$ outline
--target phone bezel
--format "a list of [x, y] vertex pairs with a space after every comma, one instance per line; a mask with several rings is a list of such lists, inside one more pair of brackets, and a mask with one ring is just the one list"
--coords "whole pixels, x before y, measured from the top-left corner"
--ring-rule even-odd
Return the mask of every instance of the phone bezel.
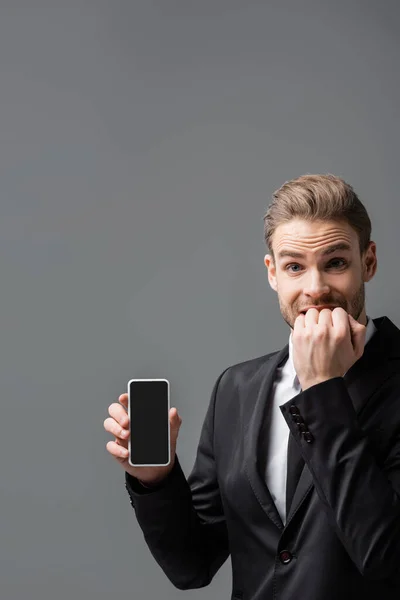
[[133, 467], [147, 467], [168, 466], [171, 461], [170, 434], [170, 424], [169, 420], [170, 404], [170, 382], [165, 378], [133, 378], [128, 381], [127, 387], [128, 395], [128, 407], [129, 427], [131, 423], [131, 412], [130, 408], [131, 404], [130, 391], [131, 387], [131, 383], [138, 382], [148, 382], [163, 381], [167, 383], [168, 397], [167, 407], [168, 423], [168, 462], [164, 463], [148, 464], [140, 463], [142, 464], [136, 464], [131, 462], [131, 434], [129, 435], [128, 442], [128, 460], [129, 464]]

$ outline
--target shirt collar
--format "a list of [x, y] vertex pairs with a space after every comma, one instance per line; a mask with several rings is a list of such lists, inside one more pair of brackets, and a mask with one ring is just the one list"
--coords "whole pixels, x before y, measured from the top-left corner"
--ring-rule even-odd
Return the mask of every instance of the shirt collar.
[[[293, 360], [293, 355], [292, 330], [289, 337], [289, 354], [287, 362], [285, 365], [285, 369], [289, 374], [293, 383], [293, 386], [300, 391], [301, 387], [294, 367]], [[376, 330], [375, 326], [372, 319], [367, 316], [367, 321], [365, 342], [364, 347], [369, 341]]]

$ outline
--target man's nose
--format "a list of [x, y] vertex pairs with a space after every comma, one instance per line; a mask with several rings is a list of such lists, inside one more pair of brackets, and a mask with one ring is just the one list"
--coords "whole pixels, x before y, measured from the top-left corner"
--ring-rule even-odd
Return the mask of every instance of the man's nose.
[[330, 292], [330, 288], [324, 279], [323, 274], [318, 271], [313, 271], [309, 273], [308, 278], [305, 282], [303, 290], [303, 294], [314, 298], [318, 298], [324, 296]]

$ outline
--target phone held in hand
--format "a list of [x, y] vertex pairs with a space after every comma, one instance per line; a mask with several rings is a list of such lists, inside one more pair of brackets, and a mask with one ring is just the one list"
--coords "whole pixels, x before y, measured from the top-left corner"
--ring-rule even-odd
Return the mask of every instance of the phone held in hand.
[[168, 379], [131, 379], [128, 383], [128, 411], [130, 426], [130, 434], [128, 444], [129, 455], [128, 459], [130, 466], [167, 466], [170, 462], [170, 426], [169, 421], [170, 399], [170, 385]]

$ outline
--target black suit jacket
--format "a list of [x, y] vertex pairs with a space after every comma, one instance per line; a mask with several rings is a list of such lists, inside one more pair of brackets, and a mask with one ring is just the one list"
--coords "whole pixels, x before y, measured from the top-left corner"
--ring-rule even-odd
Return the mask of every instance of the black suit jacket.
[[[194, 468], [186, 480], [177, 455], [173, 470], [158, 489], [147, 491], [131, 476], [125, 473], [125, 484], [149, 549], [171, 582], [180, 590], [206, 587], [230, 554], [232, 570], [232, 599], [251, 600], [322, 600], [371, 599], [400, 600], [400, 330], [385, 316], [373, 320], [377, 330], [365, 348], [363, 355], [345, 375], [312, 386], [281, 406], [282, 413], [295, 438], [305, 463], [285, 524], [281, 520], [266, 484], [265, 475], [268, 435], [268, 418], [272, 387], [277, 367], [288, 358], [288, 345], [279, 351], [231, 366], [224, 370], [215, 383], [201, 433]], [[290, 412], [290, 406], [296, 406], [312, 436], [312, 442], [307, 442]]]

